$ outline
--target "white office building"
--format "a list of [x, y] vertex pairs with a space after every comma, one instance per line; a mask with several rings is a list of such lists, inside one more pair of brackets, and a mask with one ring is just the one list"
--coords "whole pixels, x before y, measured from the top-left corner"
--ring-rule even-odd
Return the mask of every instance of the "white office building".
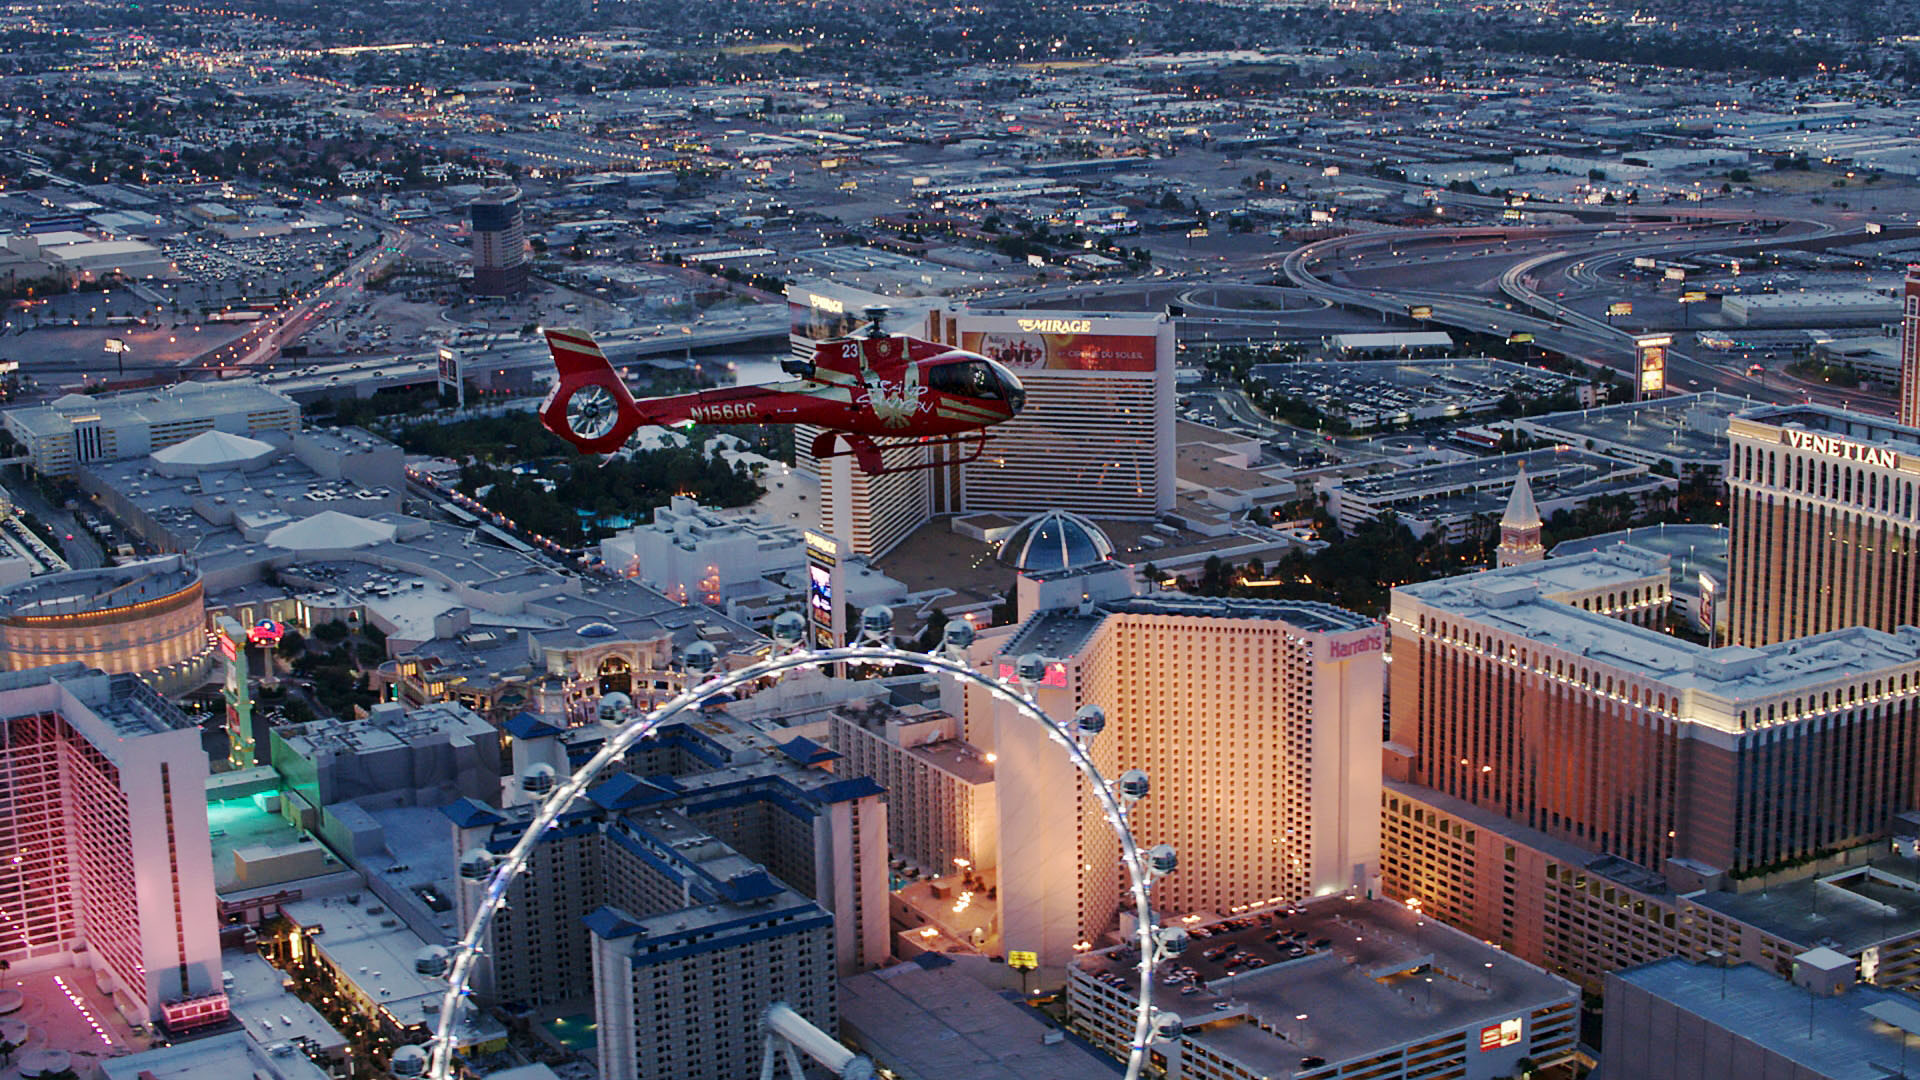
[[675, 495], [667, 506], [654, 509], [652, 523], [632, 527], [600, 542], [601, 557], [610, 571], [633, 578], [681, 603], [717, 606], [777, 590], [768, 578], [797, 572], [804, 561], [804, 540], [799, 529], [738, 515], [723, 516], [703, 507], [692, 497]]
[[294, 401], [251, 380], [228, 383], [183, 382], [170, 387], [96, 395], [68, 394], [48, 404], [10, 409], [0, 416], [6, 430], [27, 449], [32, 468], [45, 475], [69, 476], [80, 463], [136, 459], [210, 431], [284, 441], [300, 428], [300, 408]]

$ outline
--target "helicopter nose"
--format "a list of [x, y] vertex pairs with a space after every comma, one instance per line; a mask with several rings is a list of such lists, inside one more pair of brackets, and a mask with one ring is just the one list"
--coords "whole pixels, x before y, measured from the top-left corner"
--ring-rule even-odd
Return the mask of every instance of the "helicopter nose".
[[1011, 415], [1018, 415], [1024, 407], [1026, 392], [1018, 377], [1010, 371], [1002, 369], [995, 373], [1000, 383], [1001, 399], [1007, 402]]

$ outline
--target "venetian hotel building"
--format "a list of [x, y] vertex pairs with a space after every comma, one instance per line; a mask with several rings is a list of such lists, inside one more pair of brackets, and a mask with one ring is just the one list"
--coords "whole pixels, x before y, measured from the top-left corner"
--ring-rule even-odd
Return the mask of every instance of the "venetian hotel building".
[[1875, 417], [1812, 404], [1759, 408], [1730, 418], [1730, 500], [1729, 594], [1726, 615], [1728, 638], [1738, 644], [1760, 646], [1852, 626], [1867, 626], [1890, 632], [1903, 625], [1920, 625], [1920, 581], [1916, 581], [1916, 487], [1920, 485], [1920, 430]]
[[1664, 558], [1625, 546], [1398, 588], [1394, 591], [1389, 779], [1419, 785], [1591, 852], [1616, 855], [1657, 872], [1673, 859], [1738, 876], [1849, 847], [1884, 835], [1895, 814], [1914, 806], [1920, 727], [1920, 629], [1853, 627], [1766, 646], [1712, 649], [1560, 600], [1570, 583], [1629, 595], [1666, 574]]

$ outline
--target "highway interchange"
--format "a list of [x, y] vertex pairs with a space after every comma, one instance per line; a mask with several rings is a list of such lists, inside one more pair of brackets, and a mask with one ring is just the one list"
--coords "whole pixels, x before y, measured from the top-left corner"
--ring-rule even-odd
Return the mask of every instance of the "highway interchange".
[[[1588, 223], [1371, 229], [1320, 240], [1282, 253], [1254, 250], [1143, 282], [1066, 286], [989, 296], [984, 302], [1141, 311], [1179, 305], [1182, 342], [1306, 340], [1333, 333], [1414, 329], [1422, 325], [1484, 340], [1531, 334], [1535, 346], [1628, 374], [1636, 335], [1671, 332], [1676, 340], [1667, 360], [1670, 392], [1715, 391], [1770, 401], [1811, 401], [1873, 412], [1887, 411], [1887, 401], [1863, 392], [1799, 381], [1773, 367], [1751, 376], [1747, 357], [1716, 357], [1693, 349], [1690, 330], [1706, 328], [1677, 302], [1677, 288], [1659, 296], [1656, 284], [1628, 281], [1624, 272], [1637, 256], [1676, 261], [1707, 252], [1741, 254], [1793, 246], [1821, 247], [1863, 241], [1870, 229], [1858, 215], [1761, 221], [1756, 213], [1630, 206]], [[1447, 193], [1446, 204], [1476, 209], [1504, 204], [1487, 197]], [[1637, 315], [1614, 321], [1604, 313], [1614, 300], [1635, 300]], [[1887, 235], [1912, 235], [1911, 226], [1889, 225]]]
[[[1638, 333], [1675, 331], [1676, 343], [1668, 362], [1669, 389], [1675, 392], [1710, 390], [1771, 401], [1810, 401], [1884, 412], [1884, 402], [1859, 392], [1804, 383], [1774, 370], [1752, 377], [1744, 360], [1715, 360], [1690, 349], [1685, 326], [1659, 318], [1680, 309], [1670, 302], [1648, 302], [1651, 286], [1626, 284], [1617, 272], [1639, 255], [1672, 260], [1703, 252], [1735, 253], [1794, 244], [1856, 241], [1866, 235], [1861, 224], [1795, 220], [1761, 228], [1744, 218], [1725, 217], [1702, 221], [1638, 221], [1538, 226], [1473, 226], [1356, 232], [1281, 252], [1271, 246], [1213, 265], [1125, 282], [1063, 285], [976, 297], [981, 305], [1079, 307], [1120, 311], [1153, 311], [1177, 304], [1182, 342], [1311, 340], [1326, 334], [1411, 328], [1410, 310], [1431, 307], [1429, 326], [1501, 341], [1516, 333], [1532, 334], [1536, 346], [1625, 372], [1632, 364], [1632, 338]], [[769, 309], [678, 329], [639, 328], [602, 335], [617, 363], [702, 349], [746, 346], [778, 339], [785, 332], [785, 311]], [[371, 390], [429, 380], [432, 354], [409, 354], [382, 361], [369, 358], [278, 373], [274, 380], [290, 393], [346, 382]], [[539, 367], [548, 361], [539, 342], [512, 340], [495, 345], [482, 362], [501, 369]], [[1607, 302], [1631, 295], [1641, 299], [1640, 316], [1617, 323], [1603, 316]], [[270, 359], [263, 340], [247, 358], [256, 365]], [[355, 289], [364, 276], [350, 272], [336, 288]]]
[[[1402, 315], [1418, 305], [1431, 306], [1433, 323], [1492, 336], [1532, 333], [1535, 345], [1627, 372], [1632, 365], [1632, 339], [1640, 333], [1673, 333], [1676, 343], [1668, 358], [1668, 387], [1674, 391], [1710, 390], [1772, 400], [1806, 400], [1876, 411], [1880, 403], [1860, 393], [1803, 383], [1771, 373], [1757, 380], [1739, 363], [1715, 363], [1690, 350], [1684, 323], [1648, 320], [1646, 312], [1617, 324], [1603, 315], [1606, 304], [1630, 294], [1613, 272], [1640, 256], [1672, 261], [1707, 252], [1742, 252], [1819, 240], [1865, 239], [1864, 229], [1801, 220], [1763, 231], [1736, 219], [1693, 223], [1628, 223], [1530, 228], [1478, 228], [1353, 234], [1303, 246], [1287, 255], [1281, 267], [1289, 280], [1311, 296], [1347, 307]], [[1497, 268], [1493, 290], [1486, 289], [1485, 271]], [[1662, 303], [1653, 314], [1660, 315], [1678, 306]]]

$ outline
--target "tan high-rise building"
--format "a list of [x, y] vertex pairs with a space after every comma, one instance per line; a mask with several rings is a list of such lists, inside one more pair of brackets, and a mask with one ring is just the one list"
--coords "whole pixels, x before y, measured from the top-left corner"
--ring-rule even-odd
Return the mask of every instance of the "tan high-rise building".
[[1909, 265], [1905, 281], [1902, 314], [1900, 397], [1898, 417], [1903, 425], [1920, 427], [1920, 265]]
[[882, 701], [867, 701], [836, 709], [828, 720], [831, 750], [843, 756], [835, 771], [848, 778], [869, 777], [885, 789], [890, 856], [936, 877], [963, 863], [985, 869], [997, 865], [993, 769], [985, 754], [964, 741], [959, 718], [917, 703], [899, 706]]
[[[1152, 791], [1130, 814], [1140, 844], [1172, 843], [1181, 868], [1155, 885], [1154, 906], [1165, 914], [1208, 913], [1372, 887], [1377, 874], [1383, 629], [1377, 622], [1338, 608], [1316, 603], [1160, 596], [1035, 613], [996, 649], [1003, 669], [1030, 653], [1047, 658], [1046, 677], [1036, 696], [1048, 713], [1066, 720], [1083, 702], [1101, 705], [1107, 728], [1094, 742], [1095, 761], [1110, 780], [1135, 767], [1148, 773]], [[992, 723], [968, 723], [973, 742], [991, 738], [996, 764], [1003, 941], [1008, 949], [1034, 949], [1057, 958], [1077, 940], [1097, 941], [1124, 905], [1124, 874], [1119, 872], [1107, 828], [1057, 751], [1004, 705], [979, 703]]]
[[1920, 560], [1916, 560], [1916, 486], [1920, 486], [1920, 430], [1879, 418], [1816, 405], [1762, 407], [1731, 418], [1728, 478], [1730, 501], [1727, 622], [1729, 639], [1738, 645], [1759, 646], [1848, 627], [1867, 626], [1886, 631], [1920, 623]]
[[[1880, 980], [1903, 986], [1916, 978], [1908, 927], [1889, 905], [1854, 923], [1845, 898], [1886, 858], [1888, 837], [1913, 832], [1908, 813], [1920, 791], [1920, 649], [1913, 559], [1920, 428], [1818, 406], [1765, 406], [1730, 419], [1728, 592], [1721, 610], [1735, 644], [1716, 649], [1658, 631], [1672, 602], [1670, 560], [1626, 545], [1395, 589], [1392, 604], [1392, 712], [1382, 844], [1385, 893], [1596, 989], [1605, 972], [1679, 951], [1698, 959], [1712, 950], [1783, 970], [1797, 950], [1823, 943], [1880, 966]], [[1801, 875], [1803, 912], [1766, 893]]]

